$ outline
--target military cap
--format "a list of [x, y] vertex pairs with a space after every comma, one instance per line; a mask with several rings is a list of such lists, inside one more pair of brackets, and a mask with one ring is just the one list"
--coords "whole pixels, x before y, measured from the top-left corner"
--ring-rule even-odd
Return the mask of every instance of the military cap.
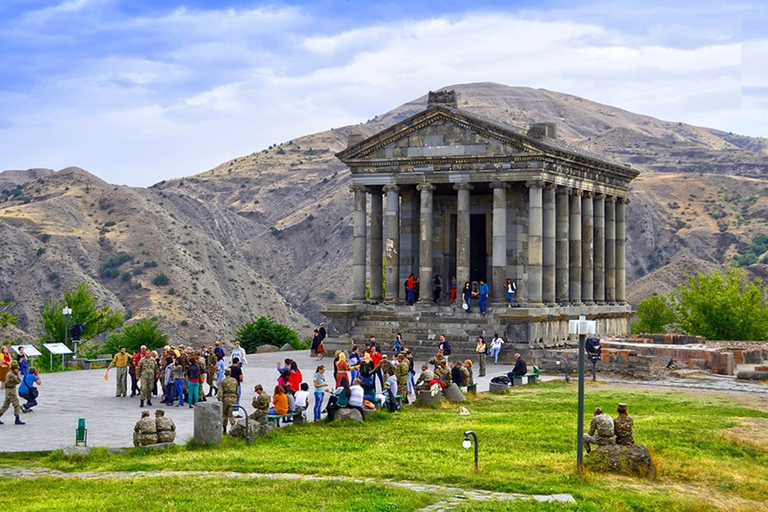
[[162, 409], [158, 409], [155, 411], [155, 415], [159, 415], [164, 416], [164, 411]]
[[20, 369], [20, 366], [18, 362], [17, 361], [13, 361], [10, 366], [11, 370], [18, 369]]

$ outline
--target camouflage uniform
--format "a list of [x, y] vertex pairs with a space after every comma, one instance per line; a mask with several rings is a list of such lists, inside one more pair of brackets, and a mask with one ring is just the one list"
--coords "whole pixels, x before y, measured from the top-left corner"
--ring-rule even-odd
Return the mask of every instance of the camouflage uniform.
[[13, 405], [14, 411], [14, 415], [18, 417], [20, 413], [21, 409], [18, 398], [17, 391], [17, 387], [21, 382], [21, 378], [12, 371], [11, 371], [6, 375], [5, 386], [5, 401], [0, 411], [0, 416], [2, 416], [11, 405]]
[[207, 396], [212, 396], [213, 392], [214, 385], [216, 381], [216, 364], [217, 360], [213, 352], [209, 352], [209, 359], [206, 366], [207, 381], [209, 385], [209, 391]]
[[160, 416], [155, 419], [158, 443], [173, 443], [175, 439], [175, 425], [172, 419], [164, 416]]
[[443, 382], [446, 387], [451, 385], [453, 383], [452, 379], [451, 370], [445, 366], [440, 365], [436, 368], [434, 372], [435, 377]]
[[252, 406], [255, 410], [249, 417], [254, 420], [258, 420], [263, 417], [266, 417], [271, 404], [271, 398], [265, 391], [253, 397], [252, 402]]
[[621, 445], [634, 445], [635, 443], [633, 437], [633, 420], [626, 414], [621, 414], [614, 419], [614, 429], [616, 437], [616, 444]]
[[385, 376], [388, 375], [388, 372], [391, 368], [391, 370], [395, 370], [394, 366], [390, 360], [386, 359], [382, 359], [382, 360], [379, 365], [379, 368]]
[[398, 390], [401, 395], [406, 396], [407, 394], [407, 386], [409, 366], [407, 360], [403, 357], [398, 365], [395, 370], [395, 374], [397, 379]]
[[430, 387], [429, 382], [434, 379], [434, 374], [431, 370], [426, 370], [422, 371], [417, 380], [415, 388], [418, 390], [429, 390]]
[[442, 363], [446, 363], [447, 365], [447, 360], [445, 356], [438, 355], [433, 357], [430, 361], [431, 364], [433, 364], [435, 370], [439, 369]]
[[586, 451], [589, 452], [591, 448], [590, 444], [603, 445], [609, 445], [614, 444], [614, 424], [613, 419], [607, 414], [603, 413], [592, 418], [589, 433], [583, 435]]
[[232, 415], [234, 411], [231, 406], [236, 405], [238, 400], [238, 383], [235, 379], [228, 375], [222, 380], [219, 389], [217, 398], [222, 403], [223, 425], [225, 429], [229, 419], [230, 424], [235, 423]]
[[137, 373], [141, 380], [140, 395], [140, 399], [150, 401], [152, 396], [153, 384], [158, 373], [157, 362], [150, 356], [148, 355], [142, 358], [137, 367]]
[[462, 365], [461, 370], [463, 377], [463, 381], [465, 386], [472, 384], [472, 380], [473, 380], [469, 370], [465, 367], [463, 366]]
[[144, 416], [136, 424], [134, 428], [134, 446], [145, 446], [155, 444], [157, 444], [158, 440], [157, 429], [155, 419], [148, 416]]

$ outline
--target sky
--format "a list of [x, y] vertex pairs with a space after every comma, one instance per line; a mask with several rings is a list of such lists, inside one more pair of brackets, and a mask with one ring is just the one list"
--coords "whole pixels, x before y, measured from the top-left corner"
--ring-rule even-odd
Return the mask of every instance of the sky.
[[462, 83], [489, 82], [545, 89], [570, 94], [656, 118], [768, 138], [768, 11], [765, 0], [644, 0], [640, 1], [478, 0], [469, 1], [321, 0], [316, 1], [148, 0], [0, 0], [0, 170], [79, 166], [111, 183], [144, 186], [205, 171], [225, 161], [307, 134], [366, 121], [439, 88]]

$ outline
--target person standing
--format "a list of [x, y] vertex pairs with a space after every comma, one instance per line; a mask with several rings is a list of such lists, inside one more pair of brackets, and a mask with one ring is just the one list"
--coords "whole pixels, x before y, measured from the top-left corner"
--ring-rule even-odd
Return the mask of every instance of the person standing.
[[27, 375], [29, 370], [28, 363], [28, 357], [25, 352], [24, 346], [20, 345], [17, 348], [17, 361], [20, 367], [20, 375], [23, 377]]
[[118, 353], [113, 358], [107, 369], [107, 373], [113, 366], [117, 368], [116, 373], [116, 397], [125, 397], [127, 392], [127, 380], [129, 369], [133, 355], [126, 352], [126, 346], [121, 346]]
[[486, 314], [487, 310], [487, 304], [490, 292], [488, 284], [487, 285], [481, 278], [479, 282], [478, 293], [478, 297], [479, 309], [481, 314]]
[[217, 340], [214, 345], [214, 354], [218, 359], [219, 357], [223, 360], [225, 357], [225, 352], [223, 348], [221, 347], [221, 343]]
[[335, 379], [336, 387], [340, 387], [341, 379], [345, 378], [349, 383], [351, 374], [351, 369], [346, 359], [344, 352], [343, 351], [338, 354], [338, 359], [335, 364], [336, 368]]
[[224, 372], [225, 376], [221, 382], [218, 389], [217, 398], [222, 404], [223, 426], [223, 432], [226, 433], [227, 423], [234, 423], [233, 416], [234, 410], [232, 406], [236, 404], [238, 400], [238, 391], [239, 385], [238, 381], [231, 377], [231, 368], [226, 368]]
[[[209, 350], [208, 353], [208, 360], [206, 364], [206, 379], [209, 385], [209, 391], [206, 396], [208, 397], [212, 397], [218, 384], [217, 380], [218, 366], [218, 356], [214, 352]], [[223, 375], [223, 369], [222, 371], [222, 377]]]
[[396, 356], [400, 354], [403, 350], [402, 340], [402, 336], [401, 333], [397, 333], [395, 342], [393, 350], [394, 356]]
[[[3, 405], [0, 409], [0, 418], [4, 414], [9, 407], [13, 404], [15, 419], [15, 424], [20, 425], [24, 425], [25, 423], [21, 421], [20, 416], [21, 407], [20, 406], [17, 393], [17, 386], [21, 383], [21, 379], [19, 375], [20, 369], [17, 362], [11, 362], [9, 366], [10, 372], [6, 375], [4, 383], [5, 387], [5, 400]], [[1, 420], [0, 424], [4, 424]]]
[[433, 303], [437, 303], [442, 293], [442, 282], [439, 274], [435, 274], [433, 281]]
[[321, 322], [318, 329], [318, 333], [320, 336], [320, 340], [322, 341], [327, 337], [327, 333], [324, 322]]
[[348, 361], [351, 370], [350, 375], [353, 382], [360, 377], [360, 367], [361, 361], [359, 353], [359, 348], [354, 344], [350, 353]]
[[452, 276], [450, 280], [450, 302], [449, 302], [451, 306], [453, 305], [457, 295], [457, 281], [455, 276]]
[[200, 375], [201, 375], [200, 368], [198, 364], [198, 357], [191, 357], [187, 371], [187, 383], [189, 403], [189, 408], [193, 408], [195, 404], [199, 401]]
[[406, 281], [405, 285], [406, 291], [406, 304], [410, 306], [414, 305], [415, 297], [415, 280], [414, 275], [415, 274], [411, 273]]
[[[183, 383], [185, 374], [184, 369], [183, 363], [181, 356], [177, 356], [175, 362], [173, 366], [173, 376], [175, 393], [179, 401], [176, 407], [180, 407], [184, 405], [184, 398]], [[171, 400], [171, 404], [174, 402]]]
[[494, 364], [498, 364], [498, 359], [502, 346], [506, 342], [500, 337], [499, 337], [498, 333], [494, 333], [494, 336], [491, 343], [490, 350], [490, 354], [494, 359]]
[[395, 368], [395, 372], [398, 388], [403, 396], [404, 403], [407, 404], [409, 403], [407, 395], [408, 393], [408, 379], [409, 365], [405, 355], [402, 351], [397, 357], [397, 364]]
[[327, 388], [326, 380], [324, 375], [325, 371], [325, 367], [323, 365], [319, 365], [316, 370], [313, 380], [314, 388], [314, 396], [313, 421], [319, 421], [321, 417], [322, 406], [324, 398], [324, 393], [326, 392]]
[[247, 361], [245, 357], [246, 353], [245, 349], [241, 348], [240, 342], [235, 342], [235, 346], [231, 354], [231, 364], [234, 365], [234, 360], [237, 359], [238, 361], [238, 366], [241, 367], [247, 364]]
[[466, 281], [462, 291], [463, 307], [466, 313], [471, 313], [471, 301], [473, 293], [471, 288], [470, 281]]
[[481, 377], [486, 375], [486, 355], [488, 351], [488, 347], [485, 341], [483, 336], [479, 336], [477, 339], [476, 351], [478, 359], [479, 369], [479, 376]]
[[12, 359], [7, 347], [3, 345], [0, 349], [0, 384], [3, 388], [5, 385], [5, 380], [11, 369]]
[[512, 279], [508, 278], [506, 281], [506, 296], [509, 308], [513, 307], [513, 303], [516, 292], [516, 283]]
[[619, 403], [617, 408], [618, 416], [613, 419], [614, 423], [614, 430], [616, 437], [616, 445], [625, 445], [630, 446], [635, 444], [633, 437], [633, 419], [627, 415], [627, 406], [623, 403]]
[[128, 372], [131, 379], [131, 388], [132, 394], [129, 396], [133, 397], [137, 396], [141, 392], [138, 385], [139, 379], [137, 372], [137, 367], [139, 363], [143, 358], [146, 347], [143, 347], [140, 351], [136, 352], [132, 357]]
[[137, 368], [137, 372], [141, 381], [140, 394], [140, 407], [144, 407], [145, 400], [148, 406], [152, 406], [151, 399], [152, 398], [153, 384], [158, 374], [158, 369], [155, 359], [150, 355], [152, 354], [146, 352], [146, 347], [142, 345], [142, 352], [144, 355], [138, 364]]
[[244, 378], [240, 363], [239, 358], [235, 357], [232, 360], [232, 364], [229, 368], [231, 377], [237, 382], [237, 400], [236, 404], [239, 405], [241, 396], [241, 386]]
[[26, 403], [21, 406], [22, 413], [32, 412], [32, 408], [38, 404], [36, 399], [39, 392], [35, 385], [42, 385], [39, 376], [39, 370], [33, 367], [29, 371], [27, 375], [21, 378], [21, 383], [18, 389], [18, 393], [20, 397], [25, 399]]
[[404, 352], [405, 352], [405, 357], [409, 368], [408, 372], [407, 393], [410, 394], [415, 394], [415, 376], [414, 359], [411, 350], [406, 348]]
[[314, 332], [312, 341], [310, 349], [310, 356], [317, 356], [318, 361], [322, 357], [318, 353], [318, 348], [322, 340], [319, 333], [319, 329], [315, 329]]

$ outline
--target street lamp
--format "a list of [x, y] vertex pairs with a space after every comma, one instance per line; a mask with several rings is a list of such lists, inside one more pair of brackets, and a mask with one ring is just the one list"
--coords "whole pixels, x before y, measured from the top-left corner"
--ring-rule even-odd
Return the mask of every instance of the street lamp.
[[468, 449], [472, 446], [472, 442], [470, 439], [470, 434], [474, 440], [474, 458], [475, 472], [479, 471], [478, 460], [478, 439], [476, 433], [473, 431], [466, 431], [464, 434], [464, 439], [462, 443], [463, 448]]
[[565, 379], [566, 383], [569, 383], [570, 364], [569, 363], [568, 359], [567, 359], [563, 357], [558, 357], [556, 363], [559, 367], [562, 363], [564, 374], [565, 372]]
[[[66, 347], [68, 336], [67, 338], [68, 330], [68, 323], [69, 317], [72, 313], [72, 309], [68, 307], [64, 307], [62, 310], [62, 314], [63, 314], [65, 319], [64, 340], [64, 344]], [[62, 365], [63, 367], [63, 362]]]
[[233, 417], [240, 417], [239, 410], [242, 410], [245, 418], [246, 442], [249, 446], [252, 442], [252, 438], [250, 435], [250, 431], [248, 426], [249, 422], [249, 417], [248, 417], [246, 409], [240, 405], [235, 404], [230, 406], [234, 410]]
[[578, 320], [569, 320], [569, 333], [579, 335], [578, 364], [578, 416], [577, 461], [577, 467], [580, 473], [583, 468], [583, 444], [584, 422], [584, 376], [585, 354], [585, 342], [587, 334], [592, 334], [596, 333], [596, 322], [586, 320], [585, 316], [581, 315]]

